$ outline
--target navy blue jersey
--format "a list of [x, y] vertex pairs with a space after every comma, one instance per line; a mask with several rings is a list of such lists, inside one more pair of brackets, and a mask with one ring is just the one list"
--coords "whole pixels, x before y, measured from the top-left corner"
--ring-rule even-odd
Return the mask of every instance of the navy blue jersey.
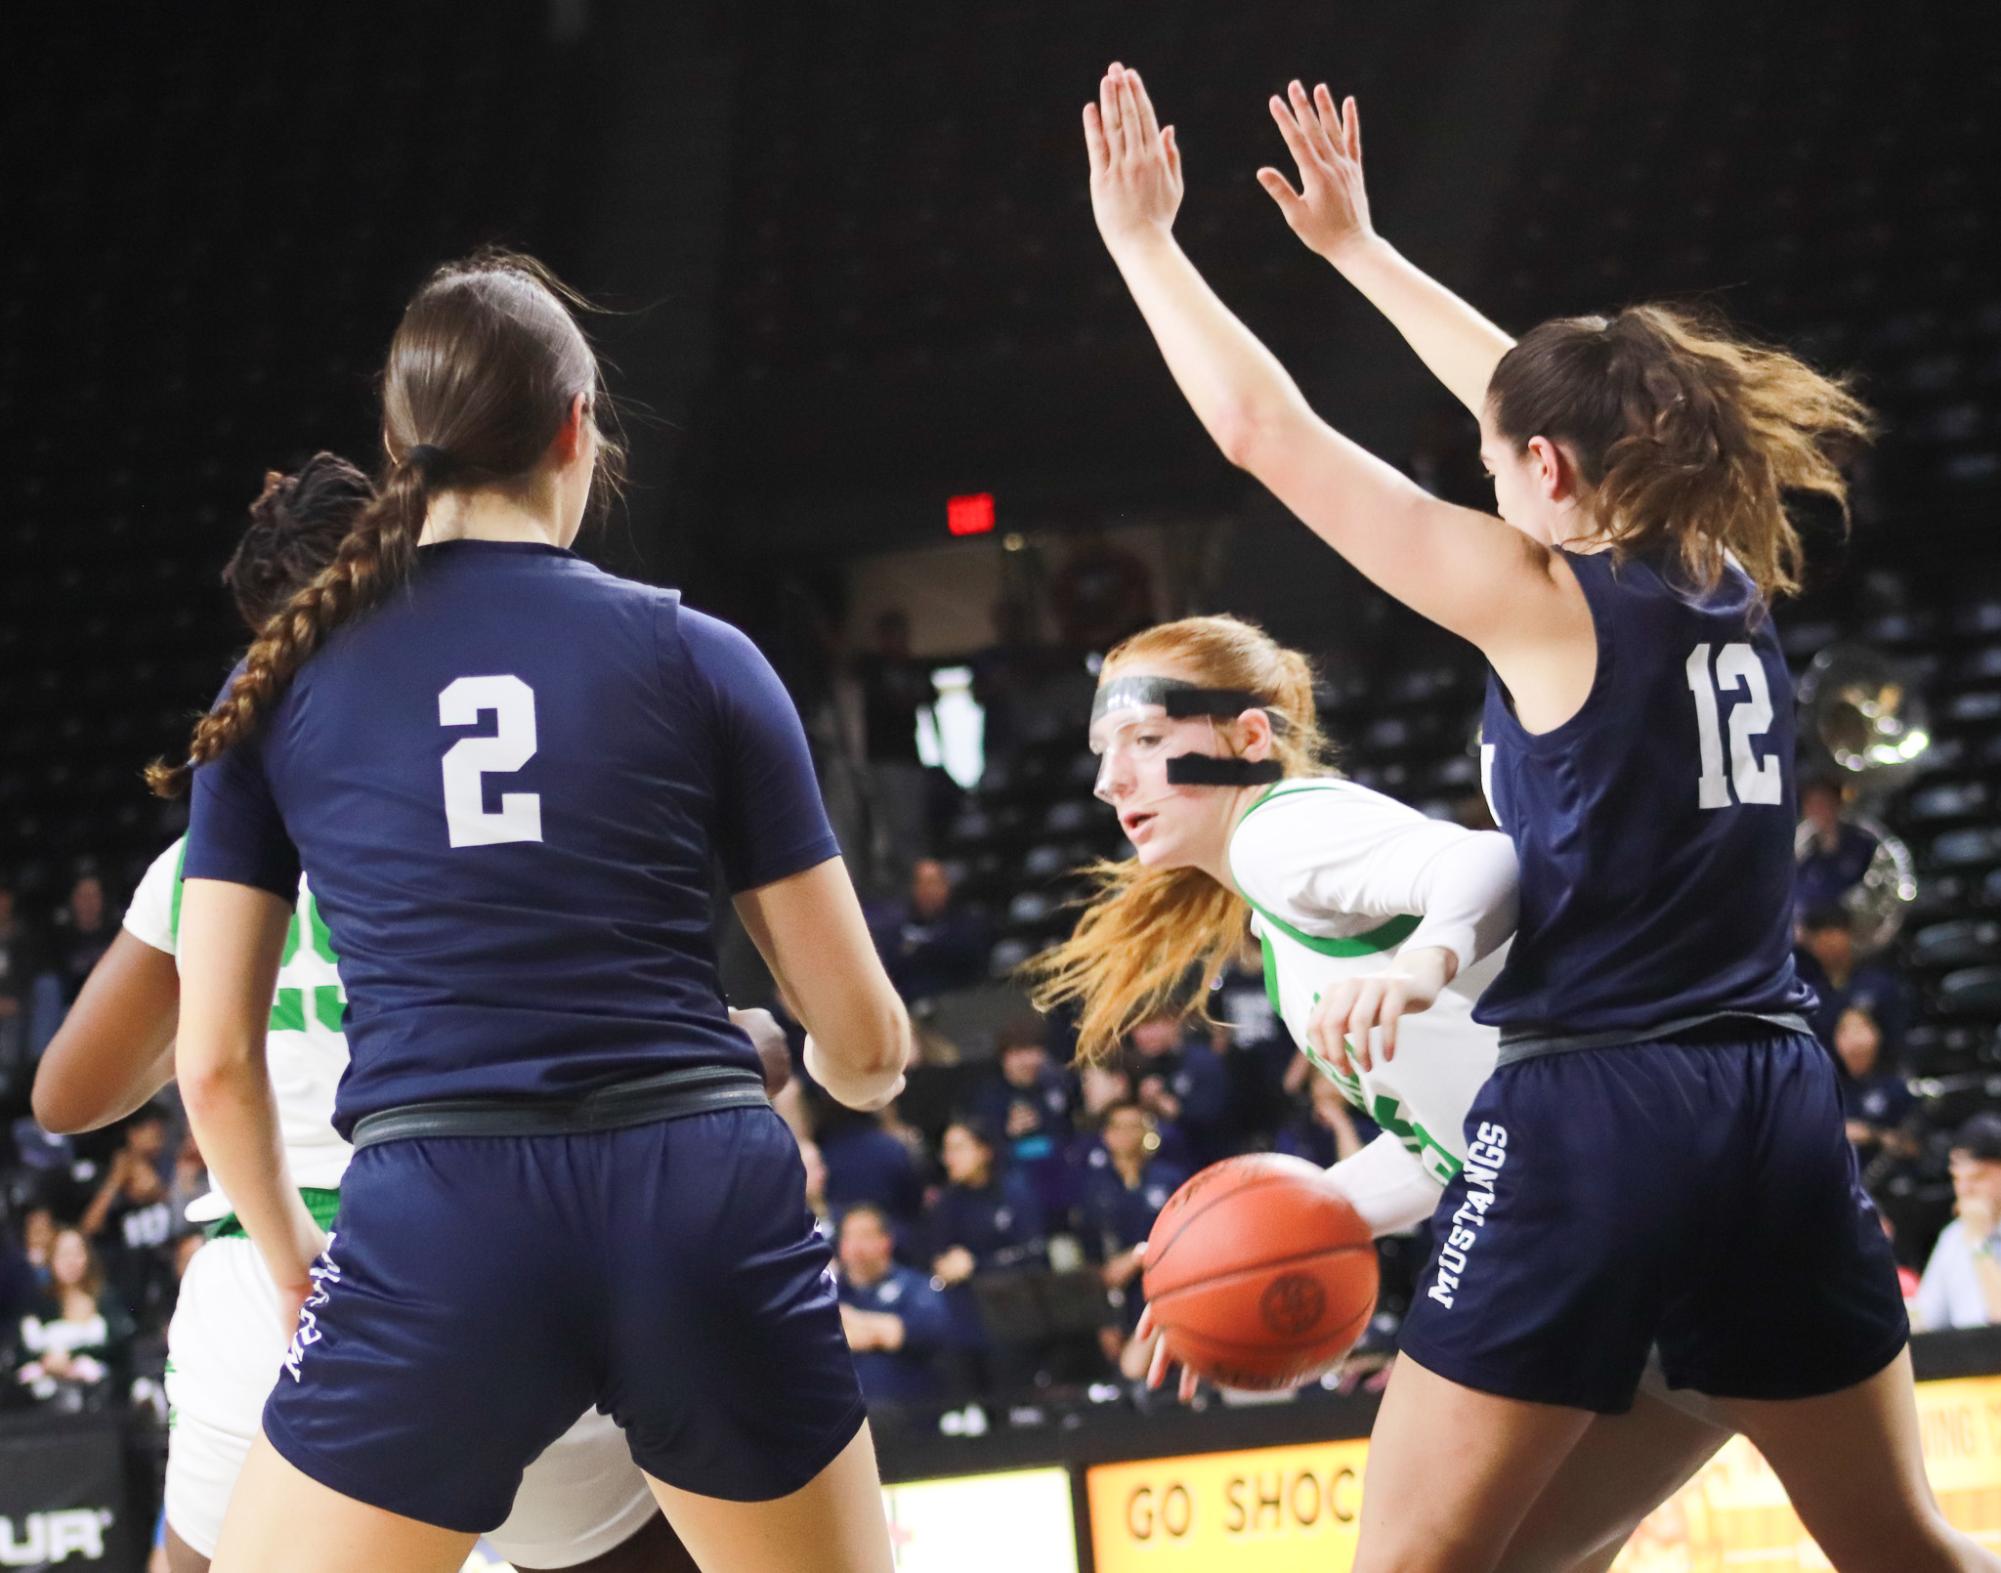
[[255, 885], [294, 900], [303, 863], [340, 960], [352, 1063], [340, 1089], [334, 1123], [345, 1137], [360, 1116], [387, 1107], [448, 1098], [571, 1095], [660, 1070], [705, 1064], [759, 1066], [754, 1050], [726, 1018], [711, 940], [715, 867], [733, 893], [779, 880], [837, 855], [795, 709], [768, 664], [736, 629], [682, 607], [675, 593], [619, 580], [564, 550], [538, 544], [459, 541], [422, 548], [410, 586], [335, 635], [303, 668], [255, 737], [197, 772], [185, 875]]
[[1703, 1020], [1742, 1014], [1792, 1021], [1812, 1000], [1792, 965], [1794, 702], [1785, 660], [1750, 579], [1732, 565], [1716, 590], [1702, 596], [1678, 590], [1649, 561], [1566, 553], [1589, 604], [1598, 640], [1596, 677], [1582, 709], [1560, 727], [1532, 735], [1517, 721], [1504, 686], [1490, 673], [1484, 716], [1488, 797], [1520, 863], [1520, 922], [1506, 965], [1476, 1007], [1475, 1018], [1502, 1029], [1502, 1062], [1551, 1047], [1642, 1040]]

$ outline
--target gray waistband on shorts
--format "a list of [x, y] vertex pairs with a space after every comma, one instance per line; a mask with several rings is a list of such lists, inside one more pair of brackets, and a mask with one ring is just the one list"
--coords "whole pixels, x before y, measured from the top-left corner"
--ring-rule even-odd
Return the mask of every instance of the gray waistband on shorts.
[[1811, 1024], [1795, 1012], [1712, 1011], [1674, 1019], [1641, 1029], [1626, 1029], [1584, 1034], [1555, 1034], [1526, 1029], [1513, 1033], [1505, 1029], [1501, 1032], [1497, 1067], [1556, 1053], [1653, 1043], [1685, 1036], [1697, 1028], [1724, 1023], [1758, 1023], [1778, 1030], [1812, 1035]]
[[762, 1078], [756, 1071], [734, 1066], [704, 1066], [662, 1072], [565, 1098], [443, 1100], [388, 1108], [363, 1116], [355, 1125], [351, 1143], [356, 1150], [389, 1141], [416, 1138], [474, 1136], [542, 1136], [618, 1129], [725, 1109], [768, 1106]]

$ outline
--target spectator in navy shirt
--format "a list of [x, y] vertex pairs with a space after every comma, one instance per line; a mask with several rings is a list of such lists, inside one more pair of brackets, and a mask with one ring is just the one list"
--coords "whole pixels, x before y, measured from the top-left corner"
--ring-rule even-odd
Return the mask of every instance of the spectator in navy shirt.
[[[1147, 1239], [1160, 1210], [1188, 1176], [1187, 1171], [1156, 1156], [1158, 1141], [1151, 1116], [1135, 1102], [1120, 1102], [1106, 1110], [1101, 1126], [1102, 1145], [1092, 1157], [1104, 1160], [1087, 1166], [1079, 1211], [1085, 1248], [1100, 1264], [1100, 1275], [1121, 1314], [1122, 1332], [1129, 1334], [1144, 1304], [1138, 1285], [1142, 1262], [1139, 1248]], [[1107, 1355], [1116, 1360], [1117, 1346], [1111, 1346]]]
[[1824, 778], [1805, 782], [1799, 791], [1803, 827], [1810, 827], [1810, 835], [1799, 852], [1795, 888], [1796, 906], [1801, 913], [1839, 905], [1843, 896], [1862, 879], [1879, 845], [1876, 835], [1842, 818], [1843, 797], [1837, 784]]
[[935, 1281], [944, 1290], [958, 1348], [973, 1352], [985, 1350], [988, 1341], [971, 1285], [975, 1273], [1046, 1265], [1046, 1244], [1042, 1208], [1032, 1188], [1023, 1177], [1002, 1170], [996, 1138], [977, 1120], [969, 1117], [954, 1120], [943, 1133], [940, 1150], [947, 1181], [930, 1206], [928, 1233]]
[[1188, 1144], [1184, 1162], [1193, 1170], [1227, 1155], [1231, 1149], [1229, 1125], [1230, 1092], [1227, 1072], [1209, 1044], [1190, 1038], [1177, 1014], [1163, 1012], [1143, 1021], [1132, 1030], [1130, 1043], [1138, 1058], [1133, 1068], [1138, 1102], [1159, 1120], [1173, 1123]]
[[900, 1224], [914, 1223], [922, 1213], [922, 1182], [908, 1148], [884, 1126], [882, 1117], [837, 1108], [824, 1119], [815, 1134], [825, 1168], [824, 1201], [833, 1215], [840, 1215], [856, 1204], [875, 1204]]
[[1326, 1075], [1312, 1074], [1306, 1089], [1308, 1107], [1296, 1116], [1279, 1132], [1274, 1149], [1281, 1153], [1301, 1157], [1324, 1169], [1360, 1151], [1380, 1132], [1374, 1124], [1354, 1109], [1337, 1085]]
[[79, 1228], [101, 1256], [107, 1286], [126, 1310], [144, 1322], [156, 1311], [163, 1315], [174, 1285], [166, 1248], [181, 1229], [162, 1170], [167, 1162], [169, 1123], [164, 1109], [149, 1104], [130, 1118], [103, 1182], [82, 1216]]
[[1854, 1006], [1868, 1011], [1881, 1031], [1884, 1057], [1894, 1061], [1898, 1055], [1905, 1018], [1905, 992], [1897, 974], [1881, 962], [1857, 958], [1850, 916], [1839, 907], [1817, 907], [1803, 919], [1800, 952], [1795, 956], [1800, 977], [1814, 990], [1819, 1003], [1810, 1018], [1816, 1037], [1833, 1052], [1835, 1027], [1844, 1012]]
[[1917, 1143], [1905, 1126], [1918, 1102], [1903, 1078], [1885, 1069], [1881, 1063], [1881, 1033], [1873, 1017], [1862, 1007], [1852, 1006], [1841, 1014], [1834, 1033], [1835, 1054], [1841, 1066], [1840, 1091], [1849, 1139], [1856, 1148], [1859, 1161], [1866, 1165], [1877, 1157], [1908, 1158], [1916, 1155]]
[[880, 1208], [863, 1203], [848, 1210], [841, 1218], [838, 1237], [839, 1293], [843, 1326], [869, 1408], [932, 1402], [940, 1396], [940, 1378], [933, 1358], [948, 1334], [949, 1321], [942, 1296], [924, 1274], [894, 1261], [891, 1222]]
[[920, 858], [912, 866], [908, 897], [884, 910], [873, 925], [878, 949], [891, 979], [906, 1002], [919, 1002], [978, 982], [984, 977], [989, 948], [988, 930], [978, 914], [954, 905], [952, 880], [942, 864], [933, 858]]
[[50, 954], [65, 1006], [74, 1002], [86, 978], [119, 932], [119, 921], [108, 905], [103, 882], [97, 874], [87, 870], [78, 874], [71, 888], [68, 905], [57, 915], [50, 942]]
[[1004, 1026], [997, 1039], [998, 1073], [976, 1091], [972, 1112], [1006, 1143], [1011, 1167], [1031, 1181], [1046, 1211], [1059, 1211], [1064, 1205], [1062, 1169], [1073, 1101], [1069, 1079], [1050, 1063], [1045, 1041], [1046, 1027], [1040, 1017], [1023, 1017]]

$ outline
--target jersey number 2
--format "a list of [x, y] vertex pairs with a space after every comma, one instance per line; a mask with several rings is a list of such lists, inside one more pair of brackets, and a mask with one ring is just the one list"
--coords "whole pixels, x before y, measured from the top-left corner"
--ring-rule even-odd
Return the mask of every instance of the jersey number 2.
[[533, 690], [515, 675], [459, 677], [441, 692], [438, 699], [440, 726], [459, 727], [478, 724], [481, 712], [494, 712], [497, 728], [492, 736], [461, 738], [442, 758], [444, 800], [450, 845], [455, 848], [542, 840], [539, 793], [501, 793], [497, 810], [486, 809], [483, 775], [516, 772], [537, 752], [537, 730]]
[[[1753, 742], [1769, 729], [1773, 716], [1769, 684], [1762, 664], [1750, 643], [1728, 642], [1717, 651], [1712, 679], [1710, 643], [1694, 646], [1686, 664], [1687, 683], [1696, 703], [1701, 769], [1698, 785], [1698, 805], [1703, 810], [1730, 807], [1733, 801], [1743, 804], [1780, 804], [1783, 796], [1782, 763], [1776, 756], [1760, 760]], [[1746, 697], [1733, 706], [1728, 723], [1730, 754], [1726, 776], [1722, 729], [1719, 723], [1719, 690], [1743, 690]]]

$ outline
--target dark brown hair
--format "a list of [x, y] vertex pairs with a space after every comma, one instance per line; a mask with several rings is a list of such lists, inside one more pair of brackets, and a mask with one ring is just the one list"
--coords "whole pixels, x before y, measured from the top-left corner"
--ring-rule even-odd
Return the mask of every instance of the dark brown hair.
[[292, 474], [268, 471], [262, 491], [249, 507], [250, 523], [222, 575], [222, 582], [230, 589], [241, 617], [253, 634], [258, 633], [298, 590], [328, 565], [364, 508], [375, 499], [375, 486], [362, 470], [337, 455], [322, 450]]
[[[598, 360], [572, 313], [587, 304], [532, 257], [490, 250], [435, 271], [409, 303], [392, 340], [381, 386], [387, 468], [373, 498], [363, 507], [329, 563], [287, 600], [262, 627], [228, 691], [196, 725], [186, 762], [172, 767], [159, 760], [147, 770], [148, 783], [163, 797], [184, 792], [194, 767], [212, 760], [256, 730], [305, 660], [339, 627], [378, 604], [407, 578], [434, 491], [515, 488], [531, 476], [562, 428], [576, 395], [584, 395], [592, 419], [611, 413]], [[617, 484], [621, 454], [616, 442], [601, 436], [592, 498], [597, 506]]]
[[1844, 380], [1823, 375], [1783, 349], [1748, 342], [1709, 314], [1663, 305], [1640, 305], [1611, 317], [1591, 316], [1550, 320], [1531, 330], [1502, 358], [1489, 384], [1488, 406], [1494, 425], [1519, 451], [1537, 434], [1565, 446], [1578, 466], [1583, 502], [1598, 524], [1597, 536], [1622, 554], [1669, 551], [1693, 586], [1713, 588], [1733, 554], [1765, 598], [1797, 592], [1803, 559], [1800, 537], [1786, 510], [1787, 492], [1812, 492], [1834, 501], [1847, 517], [1847, 489], [1839, 464], [1874, 432], [1870, 414]]

